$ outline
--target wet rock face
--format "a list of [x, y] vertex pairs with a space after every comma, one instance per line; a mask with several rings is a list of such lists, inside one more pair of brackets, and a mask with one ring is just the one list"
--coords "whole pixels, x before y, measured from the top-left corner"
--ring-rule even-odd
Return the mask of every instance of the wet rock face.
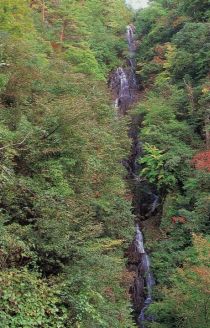
[[136, 243], [135, 245], [135, 240], [134, 240], [129, 247], [126, 253], [125, 252], [126, 257], [128, 260], [128, 265], [130, 269], [131, 267], [131, 271], [137, 271], [136, 265], [137, 266], [138, 266], [140, 261], [141, 261], [141, 255], [137, 252]]
[[132, 243], [125, 254], [128, 259], [127, 271], [131, 273], [133, 277], [132, 281], [130, 281], [130, 286], [129, 290], [131, 301], [133, 305], [134, 312], [134, 316], [137, 320], [139, 314], [144, 306], [144, 301], [146, 296], [144, 290], [145, 285], [144, 278], [144, 274], [139, 264], [141, 263], [143, 254], [139, 254], [137, 247], [136, 242], [134, 239]]
[[[135, 239], [130, 246], [126, 254], [128, 259], [128, 263], [127, 270], [133, 275], [133, 279], [130, 283], [130, 287], [129, 291], [131, 300], [133, 305], [134, 312], [134, 316], [140, 327], [143, 327], [143, 321], [150, 319], [145, 316], [145, 312], [150, 304], [152, 303], [152, 288], [154, 284], [154, 279], [150, 267], [150, 262], [148, 254], [144, 251], [143, 245], [139, 248]], [[137, 238], [139, 238], [138, 233], [136, 234]]]
[[[134, 281], [132, 295], [132, 299], [134, 308], [136, 313], [141, 313], [141, 311], [144, 306], [145, 295], [144, 292], [144, 281], [143, 277], [139, 277], [139, 275], [137, 275]], [[138, 319], [138, 314], [137, 316], [137, 321]]]

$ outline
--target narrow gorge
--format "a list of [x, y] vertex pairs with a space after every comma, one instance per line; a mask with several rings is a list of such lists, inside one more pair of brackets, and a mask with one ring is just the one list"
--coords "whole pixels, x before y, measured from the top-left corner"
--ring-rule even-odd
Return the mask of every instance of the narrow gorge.
[[[149, 256], [144, 246], [144, 238], [141, 229], [143, 216], [141, 207], [142, 201], [138, 194], [138, 189], [141, 189], [140, 168], [139, 161], [142, 154], [140, 137], [139, 136], [141, 120], [141, 116], [133, 115], [131, 121], [128, 134], [131, 141], [131, 150], [129, 158], [123, 160], [123, 164], [127, 171], [127, 175], [126, 179], [132, 194], [133, 202], [133, 211], [135, 216], [136, 234], [132, 244], [128, 252], [128, 271], [134, 272], [134, 280], [130, 292], [134, 310], [134, 318], [140, 328], [144, 328], [144, 322], [152, 319], [144, 313], [152, 302], [152, 288], [155, 283], [151, 269]], [[118, 112], [119, 120], [121, 116], [129, 115], [129, 111], [138, 99], [141, 93], [139, 84], [136, 78], [136, 63], [135, 56], [136, 50], [135, 27], [132, 23], [126, 27], [126, 37], [128, 45], [128, 53], [127, 64], [123, 67], [119, 67], [112, 76], [110, 85], [111, 89], [117, 96], [115, 102], [115, 110]], [[146, 204], [148, 207], [148, 212], [151, 207], [150, 215], [157, 208], [158, 198], [154, 193], [154, 200], [151, 205], [150, 200], [146, 199]]]

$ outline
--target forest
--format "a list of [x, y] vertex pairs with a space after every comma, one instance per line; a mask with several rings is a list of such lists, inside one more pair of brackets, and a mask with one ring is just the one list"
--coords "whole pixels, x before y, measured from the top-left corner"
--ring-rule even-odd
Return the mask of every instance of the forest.
[[[210, 79], [210, 0], [153, 0], [146, 8], [134, 11], [121, 0], [0, 0], [0, 235], [0, 328], [161, 328], [210, 328]], [[132, 298], [133, 276], [128, 267], [127, 252], [134, 239], [136, 220], [141, 224], [155, 282], [152, 292], [153, 301], [146, 310], [148, 320], [139, 324], [135, 320]], [[136, 78], [138, 89], [135, 101], [124, 116], [119, 118], [116, 112], [113, 93], [108, 82], [118, 67], [126, 67], [128, 63], [128, 47], [125, 35], [128, 24], [135, 26], [135, 44]], [[129, 157], [132, 141], [128, 131], [135, 117], [140, 118], [138, 125], [138, 137], [142, 146], [141, 155], [138, 159], [139, 201], [143, 209], [136, 218], [132, 192], [123, 160]], [[148, 203], [146, 199], [150, 192], [157, 194], [158, 202], [154, 211], [144, 211]]]

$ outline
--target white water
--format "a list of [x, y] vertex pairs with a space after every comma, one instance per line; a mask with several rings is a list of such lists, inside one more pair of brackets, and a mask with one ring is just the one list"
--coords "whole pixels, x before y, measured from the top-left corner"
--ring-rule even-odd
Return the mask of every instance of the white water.
[[144, 248], [144, 244], [143, 235], [138, 225], [137, 224], [136, 228], [136, 232], [135, 243], [137, 246], [137, 250], [140, 256], [141, 256], [140, 267], [142, 273], [143, 271], [145, 278], [145, 284], [147, 291], [147, 295], [145, 301], [144, 299], [144, 304], [138, 317], [138, 323], [140, 324], [141, 328], [144, 328], [144, 321], [148, 320], [148, 319], [145, 315], [145, 311], [147, 310], [149, 306], [152, 302], [152, 288], [155, 284], [154, 278], [152, 273], [151, 270], [150, 259]]
[[119, 115], [125, 115], [128, 108], [131, 103], [132, 99], [129, 82], [124, 69], [120, 67], [116, 70], [115, 77], [115, 79], [114, 79], [117, 86], [118, 91], [117, 93], [117, 97], [115, 101], [115, 108], [119, 110], [118, 111]]
[[129, 49], [130, 51], [134, 51], [136, 50], [134, 42], [134, 35], [135, 27], [132, 25], [128, 25], [127, 28], [127, 33], [126, 31], [127, 38]]
[[120, 66], [117, 70], [117, 74], [120, 82], [120, 93], [119, 91], [120, 97], [129, 97], [130, 94], [129, 89], [129, 85], [126, 75], [124, 71]]
[[121, 67], [120, 67], [116, 70], [114, 78], [112, 82], [112, 86], [117, 87], [117, 98], [115, 101], [115, 108], [119, 110], [118, 111], [119, 115], [125, 115], [130, 105], [132, 104], [133, 100], [133, 91], [136, 87], [135, 70], [135, 59], [134, 57], [136, 48], [135, 43], [135, 39], [134, 37], [135, 27], [131, 24], [127, 26], [126, 31], [126, 36], [128, 44], [129, 54], [129, 60], [130, 66], [125, 69]]
[[136, 225], [136, 232], [135, 243], [138, 254], [145, 254], [144, 245], [142, 232], [140, 230], [139, 225]]

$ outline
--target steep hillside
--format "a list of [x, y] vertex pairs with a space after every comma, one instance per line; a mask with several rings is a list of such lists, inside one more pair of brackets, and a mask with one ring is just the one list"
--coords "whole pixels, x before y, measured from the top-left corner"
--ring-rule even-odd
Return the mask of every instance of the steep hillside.
[[123, 35], [125, 26], [130, 19], [130, 14], [121, 0], [102, 1], [98, 0], [79, 1], [3, 0], [0, 4], [0, 120], [0, 186], [1, 190], [0, 201], [1, 209], [0, 234], [0, 320], [2, 328], [11, 327], [20, 328], [37, 327], [78, 327], [82, 328], [113, 327], [132, 327], [129, 301], [122, 285], [123, 251], [132, 236], [132, 226], [131, 203], [125, 198], [126, 188], [123, 179], [124, 171], [119, 161], [129, 152], [129, 142], [127, 136], [126, 120], [117, 121], [109, 97], [106, 82], [108, 73], [121, 62], [125, 45]]
[[[142, 166], [141, 173], [141, 180], [146, 179], [148, 185], [159, 197], [159, 205], [158, 210], [153, 217], [153, 225], [146, 223], [147, 246], [152, 250], [152, 265], [157, 285], [154, 291], [155, 302], [150, 307], [149, 313], [153, 315], [154, 322], [147, 323], [145, 327], [161, 327], [206, 328], [210, 326], [209, 279], [210, 270], [209, 266], [210, 202], [209, 194], [210, 182], [209, 150], [210, 144], [210, 79], [209, 75], [210, 53], [210, 8], [209, 1], [184, 0], [176, 1], [156, 0], [147, 8], [138, 12], [135, 17], [138, 39], [137, 70], [138, 78], [145, 91], [145, 99], [136, 108], [135, 113], [143, 115], [143, 121], [139, 134], [144, 149], [143, 156], [140, 160]], [[156, 233], [147, 230], [159, 226]]]

